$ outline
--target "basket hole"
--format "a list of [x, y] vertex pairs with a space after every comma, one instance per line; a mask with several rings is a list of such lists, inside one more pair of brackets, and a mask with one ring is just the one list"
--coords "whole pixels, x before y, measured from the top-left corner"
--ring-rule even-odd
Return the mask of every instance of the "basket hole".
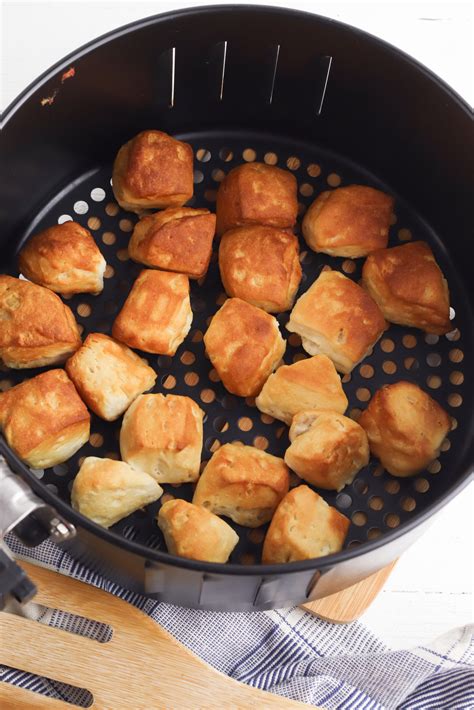
[[223, 433], [229, 430], [229, 423], [225, 417], [223, 416], [219, 416], [214, 419], [213, 423], [213, 427], [216, 432]]
[[246, 432], [250, 431], [253, 427], [253, 421], [248, 417], [240, 417], [238, 421], [238, 427], [241, 431]]
[[120, 456], [118, 452], [112, 451], [108, 452], [106, 452], [105, 457], [106, 458], [114, 460], [120, 460]]
[[95, 187], [97, 188], [93, 188], [90, 194], [91, 199], [96, 202], [100, 202], [104, 200], [106, 195], [105, 191], [101, 188], [99, 187]]
[[93, 433], [90, 435], [89, 442], [93, 448], [99, 448], [103, 445], [104, 441], [104, 440], [103, 436], [99, 433]]
[[239, 560], [242, 565], [252, 565], [256, 564], [257, 560], [255, 555], [251, 553], [245, 552], [240, 555]]
[[343, 272], [347, 274], [351, 274], [355, 272], [357, 267], [354, 261], [350, 259], [345, 259], [342, 264], [342, 268]]
[[451, 444], [450, 440], [446, 438], [443, 441], [440, 448], [441, 452], [445, 452], [450, 450], [451, 446]]
[[353, 487], [356, 492], [360, 495], [364, 495], [366, 494], [368, 490], [368, 486], [365, 481], [364, 481], [360, 479], [356, 479], [353, 483]]
[[362, 511], [357, 511], [352, 515], [351, 519], [354, 525], [358, 526], [356, 527], [361, 527], [367, 524], [368, 519], [367, 514]]
[[417, 339], [414, 335], [408, 334], [403, 336], [402, 341], [403, 344], [405, 348], [410, 349], [416, 347], [417, 343]]
[[260, 416], [260, 420], [265, 424], [271, 424], [275, 421], [273, 417], [267, 414], [263, 413]]
[[203, 162], [205, 163], [209, 162], [212, 156], [210, 151], [207, 149], [203, 148], [199, 148], [196, 152], [196, 158], [199, 162]]
[[107, 245], [113, 245], [116, 241], [116, 235], [112, 232], [107, 231], [103, 233], [102, 238], [102, 242]]
[[117, 257], [119, 261], [124, 262], [128, 261], [130, 257], [129, 256], [128, 250], [129, 249], [125, 248], [117, 251]]
[[225, 162], [229, 162], [232, 161], [233, 157], [233, 151], [226, 147], [224, 147], [220, 149], [219, 154], [220, 159]]
[[247, 162], [251, 162], [255, 161], [256, 157], [256, 152], [254, 149], [250, 148], [245, 148], [242, 154], [243, 159]]
[[216, 304], [220, 306], [222, 306], [228, 298], [226, 293], [224, 292], [220, 292], [216, 299]]
[[201, 330], [196, 330], [192, 333], [192, 337], [191, 339], [193, 343], [197, 343], [202, 341], [203, 339], [203, 334]]
[[204, 193], [204, 197], [206, 201], [213, 203], [216, 201], [217, 193], [218, 192], [214, 189], [206, 189]]
[[363, 411], [359, 408], [355, 407], [349, 411], [349, 417], [352, 419], [357, 422], [362, 412]]
[[430, 485], [427, 479], [423, 478], [417, 478], [414, 482], [414, 486], [415, 490], [419, 493], [425, 493], [429, 490], [430, 486]]
[[294, 171], [299, 169], [301, 165], [301, 162], [299, 158], [295, 156], [291, 156], [286, 160], [286, 165], [288, 169]]
[[440, 462], [438, 461], [440, 460], [435, 460], [429, 464], [427, 468], [428, 471], [433, 474], [436, 474], [440, 472], [442, 467]]
[[351, 373], [346, 373], [348, 374], [344, 374], [341, 378], [342, 383], [347, 383], [351, 381], [352, 377]]
[[83, 317], [87, 317], [91, 315], [92, 309], [90, 305], [85, 303], [80, 303], [77, 307], [77, 312], [79, 316]]
[[456, 328], [452, 331], [446, 334], [446, 338], [450, 341], [453, 342], [459, 340], [461, 336], [460, 330]]
[[374, 496], [369, 499], [369, 506], [372, 510], [377, 511], [382, 510], [384, 506], [384, 502], [382, 498], [379, 496]]
[[356, 389], [356, 396], [358, 400], [362, 402], [366, 402], [370, 400], [371, 394], [369, 389], [363, 387]]
[[14, 386], [14, 382], [12, 380], [8, 379], [4, 379], [0, 380], [0, 391], [4, 392], [8, 390], [12, 387]]
[[318, 164], [310, 163], [307, 168], [307, 172], [310, 177], [314, 178], [318, 177], [321, 173], [321, 169], [319, 165]]
[[327, 178], [327, 182], [329, 186], [334, 187], [338, 187], [341, 183], [341, 177], [336, 173], [330, 173]]
[[413, 357], [406, 357], [408, 358], [404, 358], [404, 365], [407, 370], [412, 371], [416, 371], [419, 367], [419, 363], [417, 359]]
[[336, 503], [339, 508], [344, 509], [348, 509], [352, 504], [352, 499], [350, 495], [346, 493], [339, 493], [336, 499]]
[[265, 535], [264, 531], [257, 528], [249, 531], [247, 536], [250, 542], [256, 545], [263, 543], [265, 536]]
[[426, 334], [424, 339], [427, 344], [432, 345], [437, 344], [439, 340], [439, 336], [434, 334]]
[[412, 240], [412, 234], [410, 229], [406, 228], [402, 228], [398, 230], [398, 236], [399, 240], [403, 242]]
[[88, 218], [87, 225], [89, 229], [95, 231], [101, 227], [101, 220], [97, 217], [95, 216]]
[[293, 347], [300, 347], [302, 342], [301, 338], [298, 334], [294, 333], [293, 333], [289, 336], [288, 341], [288, 343]]
[[220, 169], [213, 169], [211, 173], [211, 175], [212, 179], [216, 182], [220, 182], [224, 179], [225, 175], [224, 171]]
[[189, 351], [185, 351], [181, 354], [180, 358], [181, 362], [185, 365], [190, 365], [194, 363], [196, 359], [195, 354]]
[[64, 224], [65, 222], [72, 221], [72, 217], [71, 216], [67, 214], [64, 214], [59, 216], [57, 221], [59, 225], [60, 224]]
[[450, 373], [449, 379], [452, 385], [461, 385], [464, 381], [464, 376], [462, 372], [460, 371], [454, 371]]
[[261, 450], [265, 450], [269, 447], [269, 442], [267, 438], [263, 436], [256, 436], [253, 441], [253, 445], [257, 448]]
[[390, 494], [393, 495], [397, 494], [400, 490], [400, 484], [398, 481], [394, 480], [389, 480], [385, 483], [384, 487], [385, 491]]
[[[307, 207], [306, 209], [306, 205], [300, 202], [298, 202], [298, 216], [301, 217], [305, 214]], [[302, 275], [306, 276], [305, 274]]]
[[456, 363], [458, 363], [462, 361], [464, 357], [464, 355], [463, 351], [458, 348], [456, 348], [449, 351], [449, 358], [451, 362]]
[[192, 387], [197, 385], [199, 381], [199, 375], [195, 372], [186, 372], [184, 376], [184, 380], [185, 384]]
[[442, 360], [441, 356], [437, 353], [429, 353], [426, 358], [427, 364], [431, 367], [437, 367], [441, 364]]
[[276, 153], [272, 152], [266, 152], [264, 156], [264, 162], [269, 165], [275, 165], [278, 161], [278, 157]]
[[450, 393], [448, 397], [448, 403], [451, 407], [455, 407], [456, 408], [462, 405], [463, 401], [463, 400], [462, 396], [458, 393]]
[[380, 346], [383, 352], [388, 353], [392, 352], [395, 348], [395, 346], [394, 341], [388, 338], [385, 338], [381, 340]]
[[396, 373], [397, 369], [396, 363], [395, 362], [390, 360], [387, 360], [383, 362], [382, 367], [383, 371], [387, 374], [392, 375]]
[[132, 231], [134, 226], [131, 220], [126, 218], [119, 220], [119, 228], [124, 232], [130, 232]]
[[206, 440], [205, 447], [209, 452], [213, 453], [217, 451], [220, 447], [221, 443], [218, 438], [214, 437], [211, 437]]
[[216, 368], [212, 368], [209, 373], [209, 378], [211, 381], [215, 383], [220, 382], [220, 378], [219, 375], [215, 369]]
[[368, 530], [367, 535], [368, 540], [372, 540], [377, 538], [381, 536], [382, 533], [380, 529], [375, 527], [373, 527]]
[[245, 403], [250, 407], [256, 407], [255, 398], [256, 397], [246, 397], [245, 399]]
[[388, 527], [393, 529], [394, 528], [398, 527], [400, 523], [400, 518], [397, 514], [391, 513], [390, 513], [385, 516], [384, 521], [387, 526]]
[[67, 475], [67, 474], [69, 470], [67, 464], [62, 463], [64, 464], [60, 464], [53, 467], [53, 471], [56, 475], [61, 477]]
[[194, 170], [193, 175], [193, 182], [194, 184], [198, 184], [202, 183], [204, 179], [204, 175], [202, 171], [200, 170]]
[[89, 209], [89, 207], [88, 203], [83, 200], [79, 200], [74, 203], [74, 204], [73, 208], [75, 213], [81, 215], [83, 215], [87, 213]]
[[225, 395], [222, 400], [222, 404], [223, 408], [227, 410], [231, 410], [236, 408], [238, 404], [238, 402], [237, 398], [231, 395]]
[[379, 477], [383, 475], [384, 471], [384, 469], [382, 465], [380, 464], [378, 464], [373, 471], [372, 474], [375, 477]]
[[314, 191], [314, 188], [308, 183], [302, 183], [299, 188], [299, 191], [301, 195], [305, 197], [309, 197], [313, 195]]
[[412, 512], [416, 507], [416, 502], [414, 498], [410, 496], [407, 496], [402, 499], [401, 504], [402, 509], [407, 512]]
[[105, 210], [106, 214], [109, 216], [115, 216], [119, 213], [119, 208], [118, 204], [111, 202], [106, 205]]
[[292, 361], [293, 363], [300, 362], [298, 361], [305, 360], [307, 356], [303, 353], [297, 353], [293, 356]]
[[206, 388], [201, 391], [200, 396], [201, 401], [208, 404], [214, 401], [216, 396], [214, 391], [210, 388]]
[[426, 381], [428, 386], [432, 389], [437, 389], [441, 387], [442, 381], [440, 377], [436, 375], [432, 375], [428, 377]]
[[172, 375], [167, 375], [162, 378], [162, 385], [166, 390], [170, 390], [174, 388], [176, 385], [176, 378]]
[[374, 374], [374, 368], [370, 365], [365, 364], [367, 365], [362, 365], [359, 369], [361, 376], [367, 379], [373, 378]]

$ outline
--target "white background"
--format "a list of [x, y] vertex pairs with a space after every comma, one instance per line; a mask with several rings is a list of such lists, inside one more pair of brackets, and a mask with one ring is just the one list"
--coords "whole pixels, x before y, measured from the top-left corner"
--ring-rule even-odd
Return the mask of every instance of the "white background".
[[[409, 646], [423, 642], [453, 627], [473, 621], [472, 588], [474, 488], [473, 484], [443, 510], [425, 535], [400, 560], [383, 591], [363, 618], [364, 622], [393, 647]], [[149, 15], [178, 8], [210, 4], [205, 2], [64, 2], [4, 2], [2, 8], [2, 32], [1, 105], [3, 110], [22, 89], [52, 64], [84, 43], [118, 26]], [[472, 40], [473, 20], [471, 3], [439, 2], [378, 2], [282, 2], [262, 3], [296, 8], [315, 12], [355, 25], [389, 41], [418, 59], [438, 74], [472, 104], [474, 96]]]

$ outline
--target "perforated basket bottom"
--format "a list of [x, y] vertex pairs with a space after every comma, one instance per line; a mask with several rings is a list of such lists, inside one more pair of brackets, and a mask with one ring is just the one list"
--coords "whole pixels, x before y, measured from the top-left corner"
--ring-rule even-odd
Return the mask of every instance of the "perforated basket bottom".
[[[374, 458], [341, 493], [319, 491], [327, 501], [352, 519], [346, 545], [354, 546], [381, 535], [412, 518], [445, 492], [452, 481], [467, 438], [460, 423], [466, 418], [466, 426], [473, 408], [467, 394], [473, 392], [463, 371], [464, 346], [462, 334], [470, 332], [460, 311], [453, 322], [453, 331], [446, 336], [433, 336], [411, 329], [391, 326], [368, 358], [348, 376], [342, 377], [349, 404], [348, 415], [356, 419], [378, 387], [403, 379], [416, 382], [444, 406], [453, 418], [453, 430], [442, 446], [441, 457], [415, 478], [397, 479], [382, 470]], [[158, 374], [155, 392], [189, 395], [205, 410], [203, 464], [222, 443], [240, 441], [282, 457], [288, 445], [287, 426], [260, 413], [253, 400], [234, 397], [225, 390], [205, 354], [202, 338], [210, 319], [225, 299], [215, 253], [204, 283], [191, 282], [191, 298], [194, 317], [191, 331], [174, 358], [141, 353]], [[105, 288], [101, 296], [81, 295], [67, 299], [85, 334], [96, 331], [108, 333], [141, 267], [128, 259], [127, 244], [137, 217], [118, 208], [111, 189], [111, 168], [107, 165], [61, 192], [47, 207], [33, 231], [73, 218], [91, 231], [107, 261]], [[196, 152], [195, 195], [190, 205], [214, 208], [217, 185], [231, 168], [245, 161], [257, 160], [292, 170], [299, 183], [300, 217], [318, 193], [326, 189], [353, 183], [369, 184], [390, 192], [390, 188], [362, 169], [317, 147], [251, 134], [220, 133], [180, 135], [192, 144]], [[83, 458], [90, 455], [120, 458], [118, 439], [121, 422], [107, 423], [93, 415], [90, 441], [69, 462], [35, 473], [47, 487], [68, 503], [73, 479]], [[454, 270], [440, 241], [409, 207], [398, 200], [389, 239], [392, 246], [415, 238], [430, 242], [449, 283], [455, 310], [464, 303]], [[161, 503], [173, 497], [193, 498], [193, 484], [177, 486], [165, 485], [162, 500], [120, 521], [113, 530], [153, 549], [167, 549], [154, 519]], [[329, 257], [311, 252], [301, 238], [301, 257], [304, 273], [299, 293], [306, 290], [326, 265], [359, 280], [363, 261]], [[259, 560], [266, 527], [252, 530], [232, 524], [241, 539], [231, 559], [247, 565]], [[277, 316], [284, 336], [289, 339], [284, 361], [289, 364], [306, 356], [296, 335], [286, 332], [287, 313]], [[1, 371], [0, 389], [5, 389], [42, 371]], [[18, 275], [17, 267], [12, 264], [9, 273]], [[292, 486], [300, 482], [292, 473]]]

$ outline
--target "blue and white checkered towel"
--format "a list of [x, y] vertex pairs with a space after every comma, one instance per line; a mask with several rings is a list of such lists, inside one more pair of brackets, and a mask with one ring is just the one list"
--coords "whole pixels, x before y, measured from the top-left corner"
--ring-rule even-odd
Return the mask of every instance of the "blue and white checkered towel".
[[[9, 535], [9, 547], [21, 558], [30, 559], [110, 592], [133, 604], [153, 618], [180, 641], [221, 672], [250, 685], [330, 710], [457, 710], [474, 708], [474, 657], [473, 626], [457, 628], [427, 645], [408, 650], [392, 651], [358, 622], [347, 625], [335, 625], [324, 622], [297, 608], [248, 613], [207, 612], [181, 608], [157, 602], [127, 591], [87, 569], [48, 541], [34, 550], [25, 547]], [[0, 680], [18, 685], [85, 706], [91, 698], [87, 693], [16, 670], [0, 667]], [[46, 623], [97, 638], [104, 633], [102, 624], [73, 620], [63, 612], [48, 612], [37, 606], [37, 618]]]

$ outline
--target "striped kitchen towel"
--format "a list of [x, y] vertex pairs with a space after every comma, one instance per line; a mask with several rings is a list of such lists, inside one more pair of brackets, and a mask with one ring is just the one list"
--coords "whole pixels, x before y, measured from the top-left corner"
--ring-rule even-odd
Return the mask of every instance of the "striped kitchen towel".
[[[186, 609], [154, 601], [126, 590], [87, 569], [49, 541], [33, 550], [25, 547], [10, 535], [7, 543], [19, 558], [30, 559], [115, 594], [144, 611], [189, 648], [221, 672], [249, 685], [330, 710], [472, 710], [474, 706], [474, 654], [473, 627], [458, 628], [426, 645], [407, 650], [392, 651], [358, 622], [347, 625], [334, 625], [320, 620], [298, 608], [248, 613], [211, 612]], [[22, 686], [50, 696], [66, 699], [78, 705], [87, 706], [91, 699], [88, 692], [9, 668], [0, 667], [0, 680]], [[104, 633], [104, 625], [71, 616], [67, 613], [44, 609], [31, 602], [29, 614], [42, 622], [99, 639]]]

